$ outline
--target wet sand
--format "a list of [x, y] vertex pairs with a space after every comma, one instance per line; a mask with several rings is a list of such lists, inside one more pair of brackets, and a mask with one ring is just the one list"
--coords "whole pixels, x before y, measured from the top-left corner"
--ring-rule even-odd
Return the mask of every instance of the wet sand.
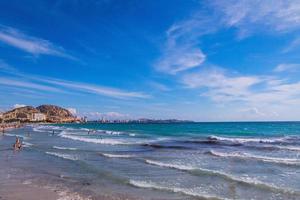
[[9, 183], [7, 184], [1, 184], [0, 191], [0, 200], [42, 200], [40, 199], [47, 200], [55, 200], [60, 198], [59, 194], [56, 192], [50, 189], [35, 186], [30, 184], [14, 183]]

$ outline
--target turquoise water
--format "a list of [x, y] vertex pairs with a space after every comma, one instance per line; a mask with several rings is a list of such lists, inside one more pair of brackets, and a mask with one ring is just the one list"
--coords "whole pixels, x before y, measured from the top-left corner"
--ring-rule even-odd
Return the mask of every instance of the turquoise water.
[[[111, 191], [124, 192], [141, 199], [215, 199], [300, 199], [300, 122], [245, 122], [243, 123], [193, 123], [171, 124], [68, 124], [29, 126], [19, 130], [15, 130], [6, 135], [7, 140], [0, 140], [2, 147], [13, 141], [15, 135], [21, 135], [26, 146], [23, 151], [24, 156], [20, 157], [22, 164], [30, 174], [40, 172], [40, 176], [45, 176], [44, 172], [58, 174], [58, 177], [65, 177], [78, 183], [88, 183], [83, 187], [94, 195], [103, 191], [103, 185], [109, 182]], [[67, 181], [63, 178], [58, 178], [62, 183]], [[50, 164], [55, 162], [55, 168]], [[29, 163], [27, 159], [35, 161]], [[71, 183], [69, 187], [75, 187]]]

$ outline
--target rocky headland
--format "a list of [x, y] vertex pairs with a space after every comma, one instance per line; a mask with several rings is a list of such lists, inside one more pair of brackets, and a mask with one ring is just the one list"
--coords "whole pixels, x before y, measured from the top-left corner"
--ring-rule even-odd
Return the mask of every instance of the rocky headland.
[[79, 121], [78, 120], [71, 112], [64, 108], [54, 105], [41, 105], [37, 107], [27, 106], [22, 107], [13, 109], [9, 111], [2, 113], [2, 116], [0, 116], [0, 121], [5, 122], [3, 123], [12, 122], [39, 122], [60, 123], [66, 123]]

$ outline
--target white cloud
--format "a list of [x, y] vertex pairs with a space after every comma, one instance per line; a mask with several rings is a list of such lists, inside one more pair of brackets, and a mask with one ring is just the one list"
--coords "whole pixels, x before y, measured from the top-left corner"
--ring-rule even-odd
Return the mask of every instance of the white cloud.
[[117, 112], [107, 112], [103, 113], [99, 112], [87, 112], [82, 114], [84, 115], [91, 119], [103, 119], [101, 118], [110, 119], [124, 119], [129, 118], [130, 115]]
[[285, 53], [287, 53], [294, 50], [295, 49], [300, 47], [300, 37], [298, 37], [296, 38], [289, 43], [285, 48], [283, 48], [282, 52]]
[[[199, 43], [201, 36], [217, 32], [222, 29], [233, 28], [238, 29], [238, 38], [243, 38], [255, 33], [284, 33], [300, 29], [300, 0], [267, 0], [263, 1], [259, 0], [242, 0], [238, 1], [234, 0], [207, 0], [204, 4], [189, 17], [174, 23], [166, 32], [166, 39], [162, 49], [162, 55], [154, 65], [157, 70], [166, 73], [174, 75], [187, 70], [201, 66], [206, 60], [206, 56], [201, 49]], [[286, 52], [298, 46], [300, 40], [296, 39], [282, 52]], [[202, 8], [205, 3], [205, 9]]]
[[164, 53], [165, 55], [159, 59], [159, 60], [156, 64], [156, 68], [160, 71], [171, 74], [176, 74], [179, 72], [194, 68], [202, 64], [205, 60], [205, 56], [200, 49], [192, 47], [179, 47], [175, 46], [172, 50], [166, 50]]
[[60, 93], [65, 91], [59, 89], [55, 87], [48, 86], [40, 83], [34, 83], [27, 80], [21, 80], [13, 78], [0, 78], [0, 86], [3, 85], [10, 86], [16, 88], [26, 88], [43, 91], [52, 92], [58, 92]]
[[161, 83], [153, 81], [150, 81], [148, 84], [152, 87], [157, 89], [161, 91], [170, 91], [171, 89], [171, 88]]
[[77, 113], [77, 112], [76, 108], [67, 108], [67, 109], [72, 115], [76, 115]]
[[5, 62], [4, 60], [0, 59], [0, 70], [7, 73], [15, 73], [18, 71], [16, 69]]
[[203, 70], [199, 72], [187, 74], [183, 76], [182, 81], [187, 87], [192, 88], [204, 88], [208, 90], [201, 95], [212, 98], [212, 100], [217, 101], [232, 101], [243, 100], [247, 98], [247, 96], [251, 94], [251, 87], [264, 81], [264, 79], [260, 77], [250, 76], [229, 76], [225, 74], [224, 70], [214, 68], [216, 69]]
[[252, 115], [264, 116], [268, 115], [267, 114], [261, 111], [256, 107], [253, 107], [249, 108], [240, 110], [240, 112]]
[[214, 32], [216, 28], [216, 24], [210, 19], [202, 16], [202, 14], [196, 13], [189, 18], [175, 23], [166, 31], [166, 40], [162, 48], [162, 55], [155, 64], [156, 69], [163, 72], [171, 74], [176, 74], [183, 71], [198, 67], [205, 62], [206, 56], [203, 52], [199, 46], [198, 40], [200, 36], [210, 33]]
[[[37, 90], [45, 92], [62, 93], [68, 94], [87, 93], [91, 93], [99, 95], [104, 96], [121, 99], [126, 99], [139, 98], [141, 99], [150, 98], [151, 96], [142, 92], [128, 91], [116, 88], [107, 87], [98, 85], [94, 85], [86, 83], [77, 82], [58, 79], [54, 79], [49, 77], [43, 77], [35, 76], [28, 74], [24, 74], [20, 72], [14, 72], [5, 78], [0, 77], [0, 86], [9, 86], [15, 89], [20, 88], [26, 88], [34, 90]], [[1, 68], [1, 59], [0, 61], [0, 70]]]
[[207, 97], [216, 103], [233, 102], [237, 101], [254, 107], [276, 105], [300, 105], [300, 82], [292, 82], [275, 77], [267, 76], [245, 76], [234, 74], [230, 74], [224, 70], [216, 69], [211, 69], [209, 70], [203, 70], [199, 72], [187, 74], [182, 78], [182, 82], [188, 87], [194, 89], [199, 90], [201, 96]]
[[279, 64], [274, 70], [274, 72], [282, 72], [286, 71], [291, 72], [295, 72], [300, 70], [300, 64], [290, 63], [282, 63], [284, 64]]
[[67, 58], [70, 59], [75, 60], [77, 59], [72, 56], [68, 54], [67, 54], [63, 48], [52, 43], [46, 40], [34, 37], [27, 35], [20, 31], [16, 29], [10, 27], [0, 26], [0, 41], [14, 47], [34, 55], [49, 55]]
[[100, 86], [77, 82], [73, 82], [69, 81], [54, 79], [38, 79], [40, 80], [48, 83], [67, 88], [76, 90], [77, 91], [92, 93], [105, 96], [122, 99], [135, 98], [149, 98], [150, 96], [146, 94], [139, 92], [134, 92], [126, 91], [114, 88]]
[[18, 108], [25, 107], [28, 105], [22, 104], [16, 104], [12, 107], [14, 108]]
[[223, 24], [228, 27], [235, 27], [239, 29], [241, 36], [251, 34], [256, 31], [260, 31], [267, 32], [265, 31], [285, 32], [292, 31], [300, 28], [300, 0], [263, 0], [265, 1], [258, 0], [239, 0], [241, 1], [229, 0], [220, 1], [218, 0], [214, 0], [212, 1], [208, 1], [208, 4], [211, 5], [215, 12], [219, 15], [219, 19], [222, 20]]

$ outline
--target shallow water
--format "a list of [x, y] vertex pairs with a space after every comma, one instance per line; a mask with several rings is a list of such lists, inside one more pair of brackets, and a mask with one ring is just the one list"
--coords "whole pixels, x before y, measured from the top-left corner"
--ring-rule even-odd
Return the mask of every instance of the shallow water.
[[[178, 124], [70, 124], [29, 126], [21, 129], [11, 131], [0, 139], [1, 149], [1, 162], [5, 162], [11, 170], [26, 172], [24, 179], [48, 180], [52, 184], [62, 183], [86, 193], [95, 197], [102, 193], [124, 193], [139, 199], [208, 199], [212, 198], [221, 199], [300, 199], [300, 123], [292, 122], [255, 122], [251, 123], [200, 123]], [[16, 134], [21, 136], [25, 146], [22, 152], [12, 154], [10, 148]], [[11, 165], [4, 160], [10, 160]]]

